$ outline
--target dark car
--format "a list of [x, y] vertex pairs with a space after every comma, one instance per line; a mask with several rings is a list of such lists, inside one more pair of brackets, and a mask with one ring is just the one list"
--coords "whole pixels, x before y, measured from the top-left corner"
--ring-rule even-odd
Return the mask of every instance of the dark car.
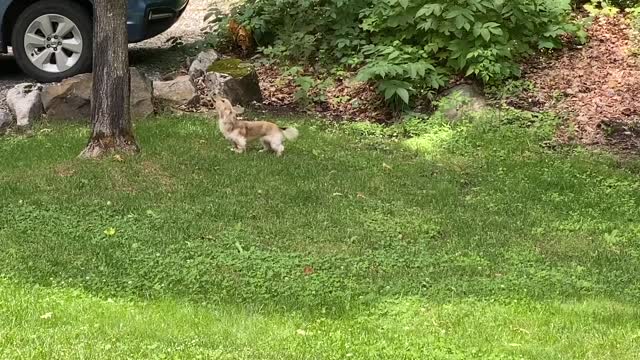
[[[0, 53], [6, 53], [10, 45], [16, 61], [23, 71], [37, 80], [43, 82], [57, 81], [81, 73], [90, 71], [92, 60], [93, 6], [94, 0], [0, 0]], [[177, 21], [184, 11], [189, 0], [129, 0], [127, 22], [129, 41], [133, 43], [151, 38], [167, 30]]]

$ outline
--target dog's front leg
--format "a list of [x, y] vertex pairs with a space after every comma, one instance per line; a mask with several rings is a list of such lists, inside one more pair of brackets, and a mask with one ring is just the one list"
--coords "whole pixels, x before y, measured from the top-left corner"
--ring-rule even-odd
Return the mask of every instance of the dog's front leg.
[[233, 143], [233, 147], [230, 150], [236, 153], [240, 154], [244, 152], [244, 149], [237, 144], [238, 143]]
[[239, 154], [245, 153], [246, 145], [244, 142], [240, 141], [236, 141], [235, 143], [234, 141], [234, 148], [232, 148], [233, 151]]

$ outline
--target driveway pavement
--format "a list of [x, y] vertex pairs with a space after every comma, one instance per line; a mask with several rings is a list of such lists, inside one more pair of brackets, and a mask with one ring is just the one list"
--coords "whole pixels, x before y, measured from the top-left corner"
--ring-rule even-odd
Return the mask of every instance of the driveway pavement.
[[12, 56], [0, 55], [0, 110], [7, 110], [5, 99], [7, 90], [11, 88], [15, 85], [22, 82], [26, 82], [30, 81], [27, 76], [22, 73], [15, 62]]

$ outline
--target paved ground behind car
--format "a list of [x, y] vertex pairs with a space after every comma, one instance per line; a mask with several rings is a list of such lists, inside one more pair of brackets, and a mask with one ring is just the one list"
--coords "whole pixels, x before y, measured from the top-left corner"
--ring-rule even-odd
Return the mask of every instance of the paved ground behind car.
[[[185, 12], [179, 21], [168, 31], [152, 39], [136, 44], [130, 45], [132, 61], [135, 61], [132, 65], [140, 67], [144, 70], [145, 64], [145, 51], [152, 49], [160, 49], [169, 47], [171, 45], [166, 40], [172, 37], [180, 37], [184, 43], [190, 43], [198, 40], [202, 37], [200, 29], [203, 27], [203, 20], [208, 8], [212, 4], [217, 4], [222, 10], [226, 11], [230, 5], [239, 1], [227, 0], [191, 0]], [[5, 99], [7, 90], [19, 83], [33, 81], [23, 74], [11, 56], [4, 55], [0, 55], [0, 109], [6, 109]], [[141, 56], [136, 53], [143, 53]]]
[[20, 70], [15, 62], [11, 56], [0, 55], [0, 69], [2, 69], [2, 72], [0, 76], [0, 110], [8, 110], [5, 102], [6, 92], [15, 85], [19, 83], [24, 82], [26, 77]]
[[157, 48], [168, 47], [167, 39], [174, 37], [180, 37], [186, 43], [191, 43], [201, 38], [201, 29], [204, 24], [203, 20], [208, 8], [214, 5], [220, 8], [222, 11], [227, 12], [230, 6], [241, 1], [237, 0], [191, 0], [185, 12], [182, 16], [178, 23], [173, 26], [170, 30], [158, 36], [138, 44], [131, 45], [131, 49], [144, 48]]

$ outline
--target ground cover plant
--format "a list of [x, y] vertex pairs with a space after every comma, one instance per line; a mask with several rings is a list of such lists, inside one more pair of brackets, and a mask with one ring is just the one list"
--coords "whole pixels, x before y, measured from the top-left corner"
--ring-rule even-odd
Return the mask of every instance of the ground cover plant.
[[230, 19], [212, 16], [213, 21], [221, 21], [220, 34], [229, 36], [226, 21], [236, 21], [246, 27], [264, 55], [279, 62], [357, 70], [359, 80], [376, 83], [379, 90], [395, 109], [410, 103], [411, 96], [431, 97], [455, 76], [462, 75], [484, 82], [500, 81], [520, 74], [519, 60], [540, 50], [560, 48], [564, 37], [571, 36], [582, 42], [586, 41], [586, 34], [580, 25], [572, 20], [570, 0], [534, 0], [496, 1], [462, 0], [452, 1], [396, 0], [373, 1], [369, 0], [346, 1], [342, 0], [314, 1], [258, 1], [248, 0], [233, 8]]
[[74, 159], [87, 140], [87, 127], [54, 125], [37, 128], [33, 137], [8, 136], [0, 139], [2, 170], [0, 177], [0, 358], [99, 358], [342, 359], [346, 358], [429, 359], [635, 359], [639, 351], [640, 249], [639, 160], [576, 148], [555, 147], [552, 138], [558, 121], [551, 115], [506, 111], [451, 125], [433, 117], [429, 122], [416, 116], [390, 128], [364, 123], [333, 125], [311, 119], [281, 118], [276, 121], [301, 127], [301, 141], [291, 143], [283, 160], [255, 151], [240, 157], [232, 153], [211, 122], [195, 117], [169, 117], [137, 123], [136, 134], [143, 151], [138, 157], [115, 156], [98, 162]]

